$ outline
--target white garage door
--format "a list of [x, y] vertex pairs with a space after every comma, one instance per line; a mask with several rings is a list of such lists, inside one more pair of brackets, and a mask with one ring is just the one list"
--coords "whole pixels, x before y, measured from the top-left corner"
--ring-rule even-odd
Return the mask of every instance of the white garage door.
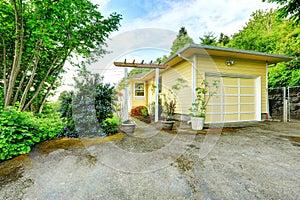
[[260, 120], [261, 110], [261, 99], [260, 78], [248, 76], [221, 75], [206, 75], [206, 82], [213, 83], [216, 79], [219, 83], [218, 88], [213, 90], [215, 90], [215, 94], [211, 98], [208, 104], [207, 109], [207, 113], [206, 122], [210, 123], [227, 122], [232, 122], [251, 121]]

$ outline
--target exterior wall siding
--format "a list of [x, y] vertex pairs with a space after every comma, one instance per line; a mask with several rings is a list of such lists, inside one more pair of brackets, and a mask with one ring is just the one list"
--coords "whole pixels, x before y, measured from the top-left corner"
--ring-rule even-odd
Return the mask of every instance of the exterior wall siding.
[[192, 64], [186, 61], [182, 61], [170, 69], [167, 70], [162, 73], [162, 86], [163, 84], [162, 93], [163, 93], [167, 94], [169, 88], [170, 90], [174, 84], [178, 83], [177, 80], [179, 78], [186, 80], [186, 81], [185, 85], [187, 85], [187, 87], [183, 88], [177, 92], [177, 102], [176, 106], [175, 113], [186, 114], [190, 113], [189, 112], [188, 110], [191, 106], [192, 100], [192, 86]]

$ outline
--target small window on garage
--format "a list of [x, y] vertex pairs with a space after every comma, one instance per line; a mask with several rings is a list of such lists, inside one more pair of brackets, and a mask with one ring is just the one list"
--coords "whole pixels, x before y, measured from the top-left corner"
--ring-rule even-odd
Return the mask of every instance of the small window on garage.
[[144, 89], [145, 88], [144, 83], [135, 83], [135, 96], [138, 97], [144, 97], [145, 96]]

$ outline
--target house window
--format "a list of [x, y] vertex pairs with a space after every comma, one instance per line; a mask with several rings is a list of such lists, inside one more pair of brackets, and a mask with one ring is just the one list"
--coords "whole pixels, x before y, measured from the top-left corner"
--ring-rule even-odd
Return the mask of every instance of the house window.
[[144, 83], [135, 83], [135, 96], [140, 97], [144, 97], [145, 96], [144, 91]]

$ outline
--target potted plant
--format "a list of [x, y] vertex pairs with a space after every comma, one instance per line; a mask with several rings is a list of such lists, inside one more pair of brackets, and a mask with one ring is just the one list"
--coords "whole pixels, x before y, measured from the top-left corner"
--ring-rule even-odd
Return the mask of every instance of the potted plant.
[[173, 85], [171, 89], [168, 89], [167, 94], [162, 94], [163, 100], [163, 105], [162, 124], [162, 128], [166, 130], [172, 130], [175, 122], [174, 119], [174, 115], [176, 107], [177, 99], [176, 101], [177, 92], [182, 88], [187, 87], [187, 85], [185, 85], [186, 82], [187, 81], [181, 78], [178, 78], [177, 81], [178, 82], [174, 85]]
[[134, 132], [136, 127], [136, 123], [133, 121], [129, 119], [128, 115], [126, 115], [124, 109], [121, 103], [120, 103], [116, 105], [116, 109], [119, 120], [120, 118], [119, 125], [119, 130], [129, 135], [133, 135]]
[[196, 87], [196, 98], [195, 102], [192, 103], [192, 107], [189, 109], [191, 118], [192, 129], [195, 130], [201, 130], [203, 129], [205, 120], [207, 105], [211, 97], [212, 96], [217, 93], [214, 90], [213, 92], [211, 87], [210, 89], [207, 87], [212, 86], [214, 86], [216, 89], [218, 86], [218, 81], [214, 81], [211, 86], [209, 83], [204, 80], [203, 80], [200, 86], [198, 87]]
[[170, 99], [166, 98], [166, 95], [163, 96], [165, 97], [164, 104], [164, 113], [163, 111], [161, 118], [162, 116], [162, 128], [166, 130], [172, 130], [175, 122], [173, 116], [175, 111], [176, 105], [176, 99]]
[[121, 131], [129, 135], [133, 135], [136, 127], [136, 125], [134, 121], [127, 119], [129, 120], [126, 120], [122, 123], [120, 127]]

